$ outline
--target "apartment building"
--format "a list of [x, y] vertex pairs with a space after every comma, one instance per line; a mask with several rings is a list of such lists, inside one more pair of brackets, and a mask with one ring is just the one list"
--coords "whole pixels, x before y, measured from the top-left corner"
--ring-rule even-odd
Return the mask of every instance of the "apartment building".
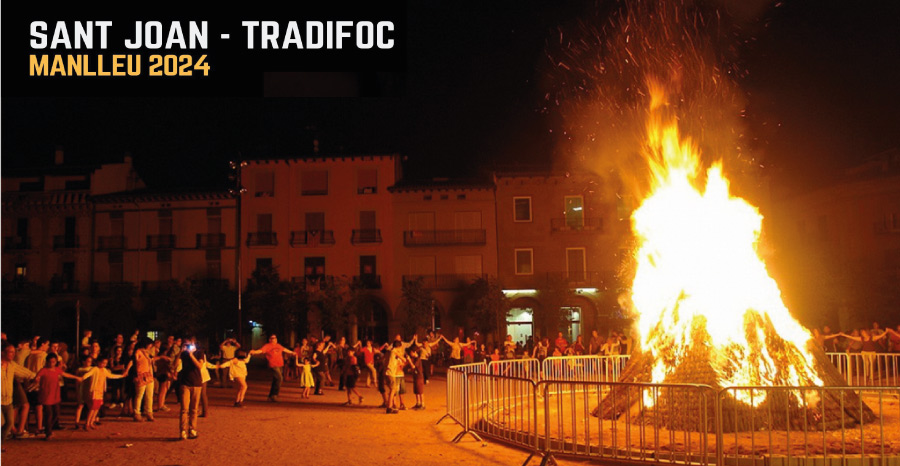
[[393, 229], [401, 246], [394, 248], [397, 275], [391, 279], [401, 282], [420, 279], [433, 296], [434, 328], [456, 330], [447, 315], [451, 307], [459, 304], [455, 302], [461, 288], [480, 277], [497, 277], [497, 237], [494, 184], [490, 182], [436, 179], [427, 182], [408, 184], [401, 183], [391, 188], [393, 208]]
[[[372, 156], [324, 157], [248, 161], [241, 171], [242, 183], [246, 190], [241, 197], [241, 227], [243, 246], [241, 257], [241, 272], [244, 284], [255, 268], [271, 267], [283, 278], [312, 287], [336, 277], [354, 281], [368, 290], [367, 296], [372, 302], [372, 316], [358, 323], [358, 336], [386, 338], [395, 320], [395, 313], [400, 301], [400, 281], [386, 279], [394, 276], [394, 251], [399, 245], [400, 238], [394, 231], [393, 206], [389, 189], [400, 178], [400, 157], [396, 155], [376, 155]], [[316, 323], [312, 320], [311, 327], [316, 330]]]
[[[623, 243], [629, 234], [628, 216], [622, 209], [614, 187], [601, 177], [587, 174], [517, 173], [499, 173], [495, 175], [496, 192], [498, 277], [513, 305], [506, 332], [513, 335], [515, 341], [523, 341], [532, 336], [555, 335], [556, 330], [562, 331], [571, 340], [582, 334], [583, 326], [595, 328], [606, 324], [609, 311], [616, 301], [615, 275], [621, 264]], [[563, 286], [575, 290], [574, 297], [566, 304], [571, 315], [569, 324], [559, 329], [536, 329], [533, 320], [534, 312], [543, 306], [539, 290]]]

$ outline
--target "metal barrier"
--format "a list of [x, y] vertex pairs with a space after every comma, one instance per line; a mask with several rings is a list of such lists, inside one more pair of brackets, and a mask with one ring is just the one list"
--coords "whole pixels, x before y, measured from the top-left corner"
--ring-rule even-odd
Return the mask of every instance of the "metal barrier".
[[865, 387], [895, 387], [900, 386], [900, 353], [827, 353], [830, 360], [844, 377], [849, 385]]
[[544, 462], [558, 455], [620, 461], [637, 461], [661, 463], [710, 465], [715, 461], [715, 443], [708, 440], [715, 428], [715, 392], [710, 386], [681, 384], [653, 384], [606, 382], [579, 382], [550, 380], [538, 383], [538, 391], [543, 394], [544, 435], [543, 450]]
[[447, 394], [447, 413], [436, 422], [439, 424], [446, 418], [450, 418], [463, 427], [463, 431], [458, 434], [452, 441], [457, 443], [467, 433], [469, 433], [479, 440], [481, 440], [477, 435], [470, 431], [469, 425], [469, 421], [467, 417], [468, 411], [470, 390], [467, 384], [466, 375], [472, 373], [485, 373], [488, 367], [483, 363], [474, 363], [454, 366], [448, 369], [446, 386]]
[[[900, 383], [893, 386], [809, 387], [731, 387], [717, 391], [707, 385], [624, 383], [602, 380], [608, 368], [625, 366], [624, 360], [603, 362], [598, 356], [546, 359], [540, 372], [531, 359], [455, 366], [447, 372], [447, 414], [464, 428], [452, 441], [457, 442], [467, 433], [483, 442], [481, 434], [529, 450], [528, 462], [536, 455], [542, 456], [542, 466], [560, 456], [627, 462], [671, 463], [680, 465], [755, 466], [900, 466]], [[872, 381], [896, 380], [896, 371], [888, 363], [881, 374], [874, 365]], [[863, 363], [843, 354], [833, 355], [839, 369]], [[566, 379], [546, 379], [551, 375], [561, 375]], [[841, 370], [841, 374], [853, 374], [852, 370]]]
[[617, 381], [629, 358], [629, 355], [602, 356], [597, 355], [586, 355], [582, 356], [559, 356], [546, 358], [543, 362], [543, 380], [583, 381], [587, 382], [606, 381], [612, 382]]
[[512, 377], [490, 374], [470, 373], [466, 375], [470, 395], [467, 415], [469, 430], [535, 451], [539, 450], [538, 423], [538, 404], [536, 382], [528, 378]]
[[497, 375], [509, 377], [529, 379], [535, 382], [541, 380], [541, 365], [539, 360], [530, 358], [528, 359], [515, 359], [496, 361], [491, 361], [488, 365], [488, 374]]
[[[843, 465], [849, 464], [884, 465], [900, 463], [900, 387], [731, 387], [719, 391], [716, 401], [717, 419], [717, 465], [759, 465], [772, 466], [803, 464], [828, 464]], [[765, 401], [754, 410], [732, 401], [739, 396], [753, 404], [765, 397]], [[730, 422], [743, 424], [742, 428], [727, 432]], [[867, 422], [857, 422], [858, 418]]]

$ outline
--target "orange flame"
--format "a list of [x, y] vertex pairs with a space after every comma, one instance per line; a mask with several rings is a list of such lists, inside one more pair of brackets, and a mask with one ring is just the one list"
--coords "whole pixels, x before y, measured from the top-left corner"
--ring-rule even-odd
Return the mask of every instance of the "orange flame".
[[[778, 285], [769, 275], [757, 251], [763, 217], [753, 205], [729, 194], [729, 185], [718, 162], [707, 170], [704, 185], [699, 150], [689, 139], [680, 137], [676, 121], [665, 119], [666, 95], [662, 87], [651, 82], [649, 86], [651, 99], [645, 151], [653, 178], [650, 194], [632, 216], [633, 230], [638, 241], [636, 274], [632, 288], [632, 301], [640, 315], [639, 328], [643, 349], [653, 356], [652, 382], [663, 383], [689, 356], [689, 350], [696, 345], [709, 349], [711, 367], [720, 386], [787, 385], [823, 385], [812, 365], [813, 358], [805, 347], [812, 335], [791, 316], [783, 303]], [[757, 405], [765, 400], [765, 394], [754, 396], [752, 404]], [[739, 400], [751, 404], [750, 398]]]

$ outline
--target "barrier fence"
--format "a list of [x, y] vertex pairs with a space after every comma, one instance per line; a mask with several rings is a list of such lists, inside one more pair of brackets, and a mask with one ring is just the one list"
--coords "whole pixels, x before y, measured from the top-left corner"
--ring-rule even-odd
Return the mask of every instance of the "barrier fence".
[[872, 387], [895, 387], [900, 386], [900, 353], [827, 353], [830, 360], [846, 379], [849, 385]]
[[587, 356], [564, 356], [547, 358], [542, 362], [543, 379], [548, 379], [572, 381], [617, 381], [623, 369], [629, 358], [627, 355], [607, 356], [585, 355]]
[[[706, 385], [621, 383], [616, 380], [628, 357], [589, 357], [549, 358], [539, 365], [536, 360], [510, 360], [450, 367], [447, 376], [447, 415], [464, 428], [452, 441], [457, 442], [467, 433], [482, 442], [482, 436], [497, 439], [530, 451], [526, 464], [536, 455], [543, 456], [542, 465], [561, 455], [612, 462], [646, 462], [690, 465], [753, 466], [900, 466], [900, 386], [802, 387], [731, 387], [718, 391]], [[871, 378], [872, 383], [897, 374], [885, 364], [884, 378]], [[859, 361], [844, 359], [846, 370]]]

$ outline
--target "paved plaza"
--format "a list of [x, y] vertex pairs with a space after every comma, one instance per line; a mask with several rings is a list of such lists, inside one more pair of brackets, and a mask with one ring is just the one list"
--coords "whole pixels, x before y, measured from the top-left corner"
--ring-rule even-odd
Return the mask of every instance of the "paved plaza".
[[[213, 388], [209, 390], [211, 409], [208, 417], [199, 419], [199, 439], [178, 441], [178, 406], [170, 394], [169, 403], [172, 411], [157, 413], [155, 423], [136, 423], [130, 418], [106, 417], [95, 432], [72, 431], [73, 406], [71, 402], [63, 405], [63, 430], [56, 432], [49, 442], [40, 437], [3, 442], [2, 462], [9, 465], [40, 464], [56, 466], [94, 464], [122, 465], [256, 465], [418, 465], [521, 465], [527, 456], [525, 452], [493, 442], [484, 446], [467, 435], [458, 445], [450, 442], [461, 428], [450, 420], [434, 425], [446, 411], [446, 387], [444, 378], [438, 375], [426, 388], [426, 411], [407, 410], [390, 416], [377, 407], [381, 402], [378, 392], [361, 384], [360, 392], [365, 398], [362, 405], [343, 406], [347, 396], [332, 387], [327, 388], [324, 395], [300, 401], [297, 381], [286, 382], [277, 404], [265, 401], [270, 382], [264, 369], [251, 369], [250, 389], [243, 409], [233, 407], [232, 389]], [[415, 404], [414, 394], [404, 396], [407, 407]]]

